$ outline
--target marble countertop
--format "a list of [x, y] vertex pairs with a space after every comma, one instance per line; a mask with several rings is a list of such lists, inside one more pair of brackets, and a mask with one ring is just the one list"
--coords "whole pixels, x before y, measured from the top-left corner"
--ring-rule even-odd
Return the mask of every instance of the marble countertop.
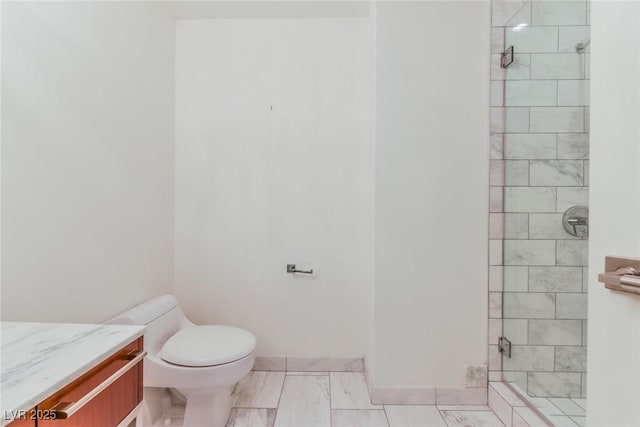
[[76, 379], [125, 345], [142, 335], [144, 331], [144, 326], [89, 324], [71, 324], [0, 322], [0, 410], [0, 425], [8, 424], [20, 410], [29, 410], [55, 392]]

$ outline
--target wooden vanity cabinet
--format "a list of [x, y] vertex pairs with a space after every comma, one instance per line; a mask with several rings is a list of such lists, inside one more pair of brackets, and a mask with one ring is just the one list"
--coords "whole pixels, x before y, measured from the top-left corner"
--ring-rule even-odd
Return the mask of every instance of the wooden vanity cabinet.
[[[142, 402], [143, 394], [143, 361], [143, 338], [141, 337], [127, 345], [86, 373], [42, 402], [35, 408], [37, 420], [24, 419], [15, 420], [7, 426], [11, 427], [87, 427], [116, 427]], [[96, 394], [95, 389], [107, 384], [106, 388]], [[33, 411], [27, 411], [27, 418], [32, 418]], [[66, 417], [65, 410], [74, 412]]]

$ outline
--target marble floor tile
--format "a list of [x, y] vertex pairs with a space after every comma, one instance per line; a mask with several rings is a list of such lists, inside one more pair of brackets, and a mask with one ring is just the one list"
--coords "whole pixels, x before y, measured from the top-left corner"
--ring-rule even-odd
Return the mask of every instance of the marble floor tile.
[[585, 426], [586, 426], [586, 416], [574, 416], [570, 418], [572, 419], [572, 421], [582, 427]]
[[332, 427], [389, 427], [384, 410], [331, 410], [332, 418]]
[[322, 375], [327, 376], [329, 375], [329, 372], [325, 371], [311, 371], [307, 372], [303, 371], [290, 371], [286, 372], [286, 375], [291, 375], [314, 376], [318, 376]]
[[484, 405], [437, 405], [437, 408], [441, 411], [491, 411], [491, 407]]
[[566, 415], [573, 416], [585, 416], [586, 411], [571, 399], [565, 398], [549, 398], [550, 401], [557, 407]]
[[556, 427], [577, 427], [578, 425], [568, 416], [550, 416], [549, 419], [553, 422]]
[[277, 408], [285, 376], [284, 372], [253, 371], [237, 384], [232, 395], [233, 407], [240, 408]]
[[364, 365], [363, 358], [321, 358], [299, 357], [287, 357], [287, 371], [325, 371], [348, 372], [364, 372]]
[[360, 373], [342, 372], [330, 372], [331, 405], [332, 409], [382, 409], [382, 406], [376, 405], [372, 405], [365, 379], [364, 374]]
[[286, 376], [281, 398], [275, 422], [275, 427], [327, 427], [331, 424], [330, 403], [329, 380], [328, 376]]
[[577, 399], [572, 399], [573, 401], [581, 407], [586, 410], [587, 408], [587, 399], [581, 399], [575, 398]]
[[504, 424], [500, 420], [493, 412], [485, 411], [442, 411], [442, 414], [446, 422], [449, 427], [504, 427]]
[[385, 405], [385, 409], [390, 427], [428, 427], [447, 426], [440, 412], [436, 406], [401, 405]]
[[232, 410], [230, 417], [225, 427], [273, 427], [275, 421], [276, 409], [254, 409], [238, 408]]
[[557, 407], [547, 398], [529, 398], [530, 402], [537, 408], [542, 412], [547, 415], [564, 415], [564, 413]]

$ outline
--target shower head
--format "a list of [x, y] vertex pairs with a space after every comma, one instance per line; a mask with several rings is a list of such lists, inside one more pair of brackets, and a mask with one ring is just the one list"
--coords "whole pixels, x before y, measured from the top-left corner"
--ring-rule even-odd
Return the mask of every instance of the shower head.
[[578, 42], [575, 46], [576, 52], [583, 53], [586, 48], [586, 47], [590, 45], [590, 40], [583, 40], [585, 41]]

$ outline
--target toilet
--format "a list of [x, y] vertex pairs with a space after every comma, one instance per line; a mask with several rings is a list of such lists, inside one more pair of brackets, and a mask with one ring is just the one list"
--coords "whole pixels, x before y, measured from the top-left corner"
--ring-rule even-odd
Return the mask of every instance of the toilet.
[[173, 295], [164, 295], [145, 302], [117, 316], [105, 323], [116, 324], [146, 325], [144, 336], [144, 346], [148, 354], [144, 361], [144, 386], [175, 389], [187, 398], [183, 427], [224, 427], [230, 414], [232, 404], [231, 395], [234, 386], [249, 373], [253, 366], [255, 358], [256, 338], [249, 332], [235, 327], [220, 325], [194, 325], [184, 314]]

